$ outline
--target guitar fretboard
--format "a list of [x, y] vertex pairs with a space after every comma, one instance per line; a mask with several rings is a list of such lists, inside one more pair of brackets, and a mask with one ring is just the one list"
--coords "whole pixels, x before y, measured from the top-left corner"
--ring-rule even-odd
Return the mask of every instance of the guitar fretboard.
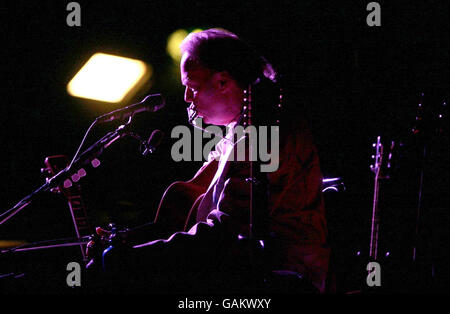
[[[90, 235], [91, 231], [87, 216], [85, 207], [82, 200], [81, 195], [77, 194], [78, 195], [72, 195], [68, 197], [68, 203], [72, 217], [77, 237], [79, 238]], [[86, 260], [86, 256], [85, 254], [86, 248], [84, 244], [80, 246], [82, 253], [83, 259]]]

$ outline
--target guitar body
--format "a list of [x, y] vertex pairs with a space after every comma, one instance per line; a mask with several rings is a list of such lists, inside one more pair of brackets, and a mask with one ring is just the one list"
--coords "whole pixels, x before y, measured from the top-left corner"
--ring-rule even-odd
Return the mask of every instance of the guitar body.
[[[66, 187], [62, 184], [51, 191], [55, 193], [62, 193], [65, 197], [67, 199], [75, 230], [76, 236], [79, 238], [91, 235], [91, 229], [88, 218], [86, 208], [82, 198], [80, 185], [71, 181], [71, 186]], [[55, 155], [46, 157], [44, 163], [46, 167], [41, 170], [52, 176], [54, 176], [69, 165], [69, 158], [65, 155]], [[83, 243], [80, 247], [83, 260], [86, 261], [86, 247]]]
[[169, 235], [178, 231], [186, 231], [196, 223], [197, 210], [218, 168], [218, 161], [214, 160], [202, 167], [192, 179], [188, 181], [177, 181], [171, 184], [166, 190], [160, 202], [154, 222], [163, 227], [165, 231], [163, 236]]

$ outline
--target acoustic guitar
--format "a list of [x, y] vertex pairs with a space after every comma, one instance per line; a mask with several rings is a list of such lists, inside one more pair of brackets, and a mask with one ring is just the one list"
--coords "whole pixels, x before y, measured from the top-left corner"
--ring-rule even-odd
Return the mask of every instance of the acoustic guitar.
[[165, 191], [159, 204], [154, 222], [156, 224], [164, 226], [164, 235], [169, 235], [178, 231], [186, 231], [196, 223], [196, 216], [198, 208], [213, 178], [217, 171], [219, 162], [213, 159], [202, 167], [190, 181], [177, 181], [171, 184]]

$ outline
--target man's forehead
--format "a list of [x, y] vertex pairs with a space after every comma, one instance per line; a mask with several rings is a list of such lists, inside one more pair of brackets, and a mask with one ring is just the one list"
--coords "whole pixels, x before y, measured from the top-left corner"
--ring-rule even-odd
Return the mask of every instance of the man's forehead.
[[210, 75], [210, 70], [201, 65], [199, 62], [188, 54], [184, 54], [181, 61], [181, 75], [182, 83], [184, 83], [188, 80], [203, 80], [209, 77]]
[[200, 66], [199, 62], [189, 54], [188, 53], [184, 53], [181, 60], [181, 66], [184, 71], [191, 71]]

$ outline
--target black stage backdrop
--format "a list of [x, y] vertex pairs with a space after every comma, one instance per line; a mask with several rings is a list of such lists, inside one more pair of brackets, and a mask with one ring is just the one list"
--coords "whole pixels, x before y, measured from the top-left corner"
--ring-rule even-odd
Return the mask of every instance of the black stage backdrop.
[[[444, 145], [448, 128], [436, 134], [437, 119], [430, 119], [428, 138], [415, 137], [411, 130], [416, 124], [417, 105], [423, 100], [434, 116], [445, 111], [443, 102], [449, 98], [450, 48], [448, 13], [448, 1], [378, 1], [381, 8], [381, 26], [369, 27], [366, 22], [368, 1], [144, 1], [77, 1], [81, 7], [81, 27], [69, 27], [66, 23], [68, 1], [7, 1], [1, 2], [1, 117], [2, 160], [0, 212], [4, 212], [44, 183], [44, 177], [40, 172], [45, 156], [61, 154], [73, 156], [90, 123], [99, 115], [140, 100], [147, 93], [163, 93], [168, 105], [158, 113], [137, 115], [132, 123], [136, 131], [146, 137], [157, 127], [166, 133], [165, 140], [156, 155], [143, 158], [132, 140], [121, 140], [101, 156], [101, 166], [89, 172], [81, 183], [92, 226], [105, 225], [111, 221], [131, 227], [151, 220], [164, 189], [172, 182], [191, 178], [202, 162], [174, 162], [169, 153], [175, 139], [170, 139], [170, 130], [177, 125], [186, 125], [186, 112], [178, 71], [165, 51], [167, 38], [176, 29], [224, 27], [247, 39], [275, 64], [284, 76], [289, 97], [288, 107], [293, 117], [306, 116], [318, 146], [324, 177], [342, 177], [347, 190], [328, 197], [329, 228], [334, 250], [338, 291], [345, 292], [361, 289], [365, 284], [365, 261], [368, 251], [373, 194], [373, 174], [369, 169], [372, 144], [377, 136], [403, 144], [392, 180], [381, 189], [380, 200], [383, 205], [381, 250], [384, 257], [388, 251], [392, 259], [386, 262], [386, 285], [390, 284], [390, 291], [445, 291], [449, 277], [445, 269], [449, 259], [446, 251], [448, 236], [448, 146]], [[153, 66], [153, 80], [128, 103], [113, 107], [68, 95], [66, 85], [87, 58], [97, 50], [144, 60]], [[0, 228], [0, 240], [41, 241], [75, 236], [66, 200], [60, 195], [45, 193]], [[25, 264], [54, 275], [44, 280], [58, 292], [65, 292], [66, 263], [79, 259], [77, 247], [34, 252]], [[18, 266], [28, 253], [14, 253], [4, 257], [0, 274], [9, 274], [11, 263]], [[96, 127], [87, 140], [91, 143], [118, 125], [109, 124]], [[422, 194], [419, 237], [414, 237], [420, 190]], [[29, 284], [31, 292], [47, 292], [40, 284]], [[56, 262], [59, 270], [44, 270], [50, 259]], [[412, 263], [412, 249], [416, 244], [418, 248], [416, 263]], [[424, 144], [430, 154], [422, 161]], [[418, 184], [423, 169], [423, 185]]]

